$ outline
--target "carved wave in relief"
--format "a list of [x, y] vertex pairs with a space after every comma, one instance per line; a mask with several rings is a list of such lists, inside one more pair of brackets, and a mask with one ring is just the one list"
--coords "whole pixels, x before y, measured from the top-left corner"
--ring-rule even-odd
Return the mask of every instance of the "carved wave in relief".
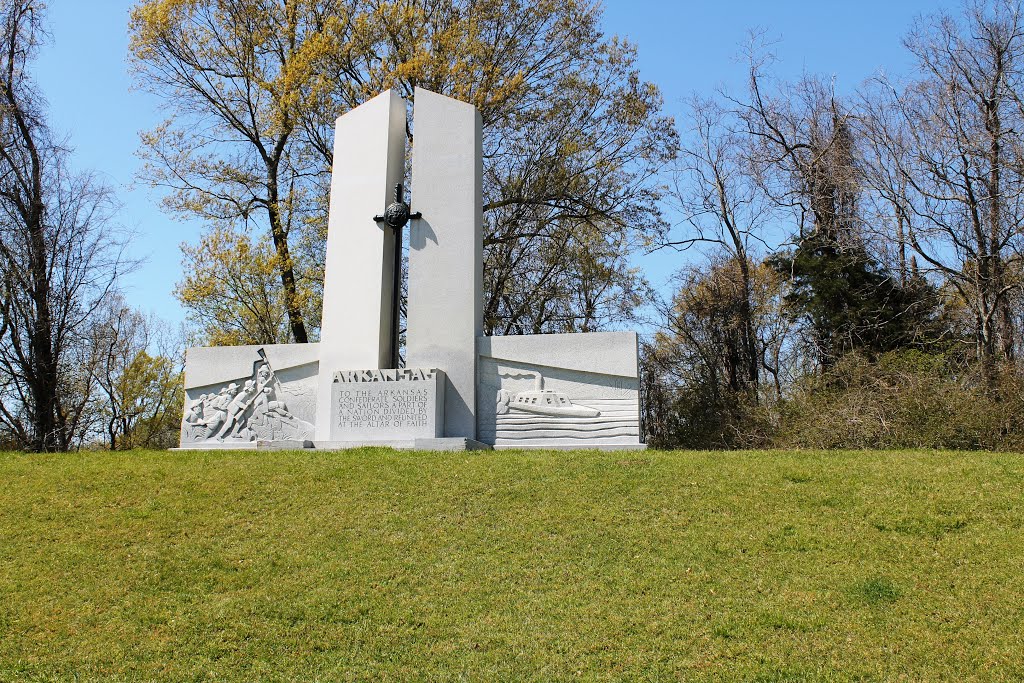
[[557, 440], [561, 443], [584, 446], [598, 442], [634, 441], [640, 436], [637, 398], [583, 400], [573, 398], [571, 404], [596, 411], [598, 415], [587, 417], [529, 414], [512, 410], [506, 413], [497, 415], [493, 429], [482, 425], [479, 436], [485, 441], [499, 445]]

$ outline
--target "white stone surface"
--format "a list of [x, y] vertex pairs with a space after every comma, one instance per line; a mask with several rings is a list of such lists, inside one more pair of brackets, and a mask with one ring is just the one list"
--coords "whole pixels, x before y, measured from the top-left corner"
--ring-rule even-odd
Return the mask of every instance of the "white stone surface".
[[222, 384], [248, 376], [252, 370], [252, 365], [259, 357], [258, 350], [263, 349], [270, 363], [277, 373], [299, 367], [317, 364], [319, 359], [319, 345], [315, 343], [304, 344], [251, 345], [189, 348], [186, 352], [185, 378], [184, 383], [187, 390]]
[[453, 438], [425, 438], [381, 441], [377, 440], [363, 441], [318, 441], [314, 443], [314, 448], [318, 450], [332, 451], [368, 447], [385, 447], [400, 450], [460, 451], [491, 450], [491, 446], [474, 440], [461, 437]]
[[320, 344], [320, 376], [317, 397], [317, 439], [329, 440], [332, 381], [334, 371], [347, 368], [382, 368], [390, 362], [392, 338], [391, 317], [393, 274], [394, 235], [391, 229], [372, 220], [393, 200], [394, 185], [404, 179], [406, 140], [406, 105], [396, 91], [387, 91], [337, 119], [335, 134]]
[[436, 369], [406, 369], [346, 371], [335, 372], [332, 384], [332, 396], [330, 440], [335, 442], [356, 441], [388, 441], [424, 438], [437, 438], [443, 436], [445, 373]]
[[517, 360], [528, 358], [531, 363], [585, 372], [599, 371], [603, 374], [634, 378], [638, 378], [638, 338], [636, 333], [631, 331], [615, 331], [578, 334], [514, 335], [477, 338], [477, 346], [480, 356], [498, 359]]
[[491, 450], [491, 446], [475, 440], [461, 437], [445, 437], [447, 438], [425, 439], [415, 439], [413, 447], [416, 450], [445, 451], [452, 452], [486, 450]]
[[478, 439], [497, 448], [556, 448], [642, 449], [646, 446], [640, 441], [639, 388], [636, 333], [631, 332], [535, 335], [479, 338]]
[[[414, 450], [419, 440], [411, 439], [400, 440], [322, 441], [280, 441], [274, 442], [258, 441], [250, 443], [203, 443], [192, 445], [187, 444], [168, 450], [175, 451], [224, 450], [304, 450], [337, 451], [368, 447], [392, 448], [398, 450]], [[429, 449], [433, 450], [447, 450], [445, 449]], [[483, 448], [490, 449], [489, 445]]]
[[191, 443], [183, 442], [179, 447], [168, 449], [171, 451], [193, 451], [216, 450], [256, 450], [259, 446], [256, 440], [251, 442], [229, 442], [223, 443], [209, 442]]
[[561, 443], [541, 446], [524, 446], [517, 444], [510, 444], [487, 446], [494, 450], [520, 450], [541, 449], [551, 451], [580, 451], [593, 450], [610, 452], [615, 451], [638, 451], [647, 450], [647, 443], [604, 443], [590, 439], [586, 442], [574, 445]]
[[415, 89], [412, 209], [423, 213], [423, 219], [410, 222], [409, 291], [407, 322], [407, 364], [411, 367], [439, 367], [449, 376], [445, 402], [445, 436], [476, 439], [476, 339], [482, 332], [482, 164], [481, 119], [474, 106], [419, 88]]

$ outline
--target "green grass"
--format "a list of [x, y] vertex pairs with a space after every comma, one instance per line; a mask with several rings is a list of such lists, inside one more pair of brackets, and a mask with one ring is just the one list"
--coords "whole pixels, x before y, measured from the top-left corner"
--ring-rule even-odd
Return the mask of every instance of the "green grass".
[[654, 681], [1007, 681], [1024, 679], [1024, 456], [1009, 454], [904, 452], [769, 453], [552, 453], [416, 454], [365, 450], [340, 453], [147, 453], [50, 456], [0, 454], [0, 680], [343, 681], [649, 680]]

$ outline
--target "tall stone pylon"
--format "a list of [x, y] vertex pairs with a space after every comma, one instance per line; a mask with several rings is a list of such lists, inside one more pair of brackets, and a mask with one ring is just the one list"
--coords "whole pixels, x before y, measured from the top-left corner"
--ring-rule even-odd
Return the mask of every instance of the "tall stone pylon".
[[392, 200], [395, 185], [403, 181], [406, 149], [406, 104], [398, 93], [390, 89], [338, 118], [336, 123], [325, 266], [317, 399], [316, 440], [326, 441], [330, 439], [332, 385], [334, 372], [342, 370], [384, 368], [389, 365], [394, 337], [391, 320], [395, 236], [392, 229], [372, 219]]
[[482, 152], [481, 117], [474, 106], [419, 88], [415, 89], [412, 208], [424, 217], [411, 223], [409, 261], [407, 323], [407, 368], [442, 368], [446, 373], [444, 436], [476, 439], [476, 338], [482, 334]]

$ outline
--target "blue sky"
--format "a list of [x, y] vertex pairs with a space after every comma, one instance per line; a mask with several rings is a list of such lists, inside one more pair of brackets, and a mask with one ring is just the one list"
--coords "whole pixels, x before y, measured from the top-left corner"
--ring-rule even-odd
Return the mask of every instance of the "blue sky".
[[[750, 29], [759, 27], [778, 40], [776, 74], [787, 79], [805, 71], [835, 76], [840, 91], [850, 91], [876, 71], [905, 72], [909, 62], [900, 42], [915, 16], [942, 8], [957, 8], [959, 3], [918, 0], [861, 1], [733, 0], [705, 1], [606, 0], [605, 32], [627, 37], [639, 46], [642, 76], [663, 88], [667, 111], [682, 120], [682, 101], [693, 92], [709, 93], [718, 86], [742, 87], [743, 67], [735, 58]], [[132, 89], [126, 63], [128, 11], [133, 0], [49, 0], [49, 18], [53, 40], [43, 50], [36, 68], [37, 80], [48, 100], [52, 125], [68, 136], [78, 168], [98, 170], [119, 192], [122, 222], [135, 232], [132, 253], [146, 262], [125, 281], [127, 297], [136, 307], [176, 322], [185, 315], [171, 294], [181, 274], [179, 243], [197, 239], [202, 225], [172, 219], [159, 209], [159, 195], [145, 186], [135, 186], [137, 134], [160, 121], [159, 101]], [[662, 251], [638, 260], [654, 284], [660, 287], [686, 257]]]

